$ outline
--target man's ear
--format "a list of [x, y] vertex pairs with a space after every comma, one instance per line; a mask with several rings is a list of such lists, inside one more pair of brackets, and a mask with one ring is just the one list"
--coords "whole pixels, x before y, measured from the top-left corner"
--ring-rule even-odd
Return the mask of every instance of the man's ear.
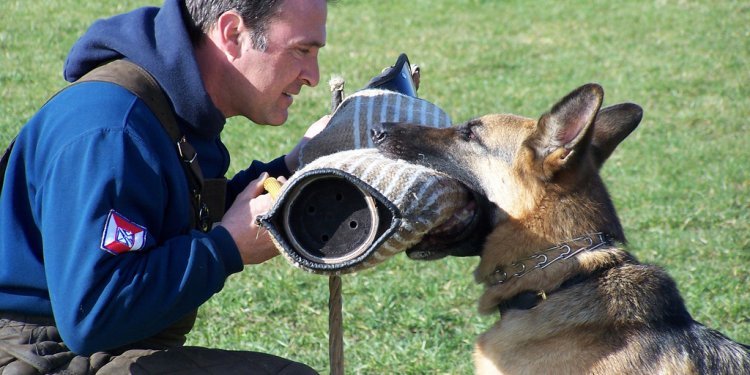
[[597, 84], [588, 84], [578, 88], [566, 96], [553, 106], [551, 110], [542, 116], [538, 122], [535, 130], [525, 143], [534, 153], [537, 164], [540, 168], [542, 178], [551, 179], [558, 171], [575, 162], [584, 152], [589, 143], [591, 126], [602, 103], [604, 94], [602, 87]]
[[229, 11], [222, 14], [218, 19], [214, 27], [211, 31], [212, 37], [215, 43], [231, 61], [241, 56], [242, 48], [242, 44], [246, 41], [242, 34], [246, 29], [242, 18], [237, 12]]

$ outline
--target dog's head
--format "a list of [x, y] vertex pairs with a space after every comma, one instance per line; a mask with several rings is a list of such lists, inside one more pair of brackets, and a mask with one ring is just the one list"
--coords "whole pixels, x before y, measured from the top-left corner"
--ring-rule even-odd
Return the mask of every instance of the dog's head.
[[620, 142], [632, 132], [642, 119], [642, 109], [635, 104], [627, 103], [600, 109], [603, 99], [603, 89], [597, 84], [587, 84], [575, 90], [563, 98], [537, 120], [506, 114], [487, 115], [451, 128], [439, 129], [402, 124], [383, 124], [382, 128], [373, 130], [372, 137], [381, 152], [394, 157], [421, 164], [453, 176], [474, 193], [475, 201], [467, 207], [461, 220], [453, 220], [437, 230], [434, 236], [428, 235], [419, 245], [407, 252], [410, 257], [420, 259], [436, 259], [448, 255], [479, 255], [489, 237], [492, 241], [493, 248], [511, 258], [518, 255], [518, 242], [533, 247], [564, 241], [584, 233], [604, 231], [620, 241], [625, 241], [620, 224], [598, 171]]

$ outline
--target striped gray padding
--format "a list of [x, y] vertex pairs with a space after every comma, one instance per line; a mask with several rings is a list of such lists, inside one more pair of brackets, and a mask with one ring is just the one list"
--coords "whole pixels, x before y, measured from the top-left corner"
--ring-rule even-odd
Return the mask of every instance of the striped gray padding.
[[373, 125], [388, 122], [403, 122], [426, 126], [443, 128], [451, 126], [451, 119], [441, 108], [425, 100], [408, 96], [388, 90], [369, 89], [356, 92], [344, 100], [333, 115], [326, 128], [303, 147], [300, 153], [300, 165], [305, 165], [322, 156], [346, 150], [374, 147], [370, 134]]

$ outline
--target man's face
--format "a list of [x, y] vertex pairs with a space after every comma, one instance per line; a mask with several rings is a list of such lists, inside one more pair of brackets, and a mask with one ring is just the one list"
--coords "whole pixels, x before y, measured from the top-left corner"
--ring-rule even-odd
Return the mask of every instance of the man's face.
[[277, 15], [271, 19], [266, 30], [267, 48], [263, 51], [253, 48], [249, 33], [245, 34], [246, 41], [243, 45], [242, 56], [235, 65], [248, 81], [249, 85], [243, 85], [244, 92], [234, 98], [245, 101], [234, 105], [243, 115], [258, 124], [281, 125], [287, 120], [289, 108], [293, 101], [293, 95], [299, 94], [303, 85], [316, 86], [320, 78], [318, 63], [318, 52], [326, 42], [326, 28], [327, 4], [325, 0], [284, 0]]

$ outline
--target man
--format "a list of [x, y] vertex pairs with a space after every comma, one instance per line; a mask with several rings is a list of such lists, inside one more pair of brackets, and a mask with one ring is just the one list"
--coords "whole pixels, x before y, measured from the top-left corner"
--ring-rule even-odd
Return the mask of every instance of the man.
[[[225, 279], [248, 264], [262, 263], [278, 254], [267, 233], [256, 225], [255, 217], [268, 211], [272, 200], [263, 193], [262, 180], [267, 176], [289, 176], [297, 166], [297, 153], [304, 140], [287, 155], [267, 163], [255, 162], [228, 181], [226, 192], [228, 208], [219, 223], [205, 233], [191, 227], [190, 193], [185, 173], [169, 137], [145, 102], [121, 87], [108, 82], [84, 82], [62, 91], [47, 103], [20, 132], [11, 155], [0, 200], [0, 371], [27, 373], [68, 373], [173, 371], [183, 373], [198, 369], [215, 373], [315, 373], [306, 366], [266, 354], [181, 347], [195, 310], [223, 287]], [[167, 95], [182, 133], [196, 150], [204, 178], [221, 178], [229, 168], [229, 155], [219, 136], [227, 117], [243, 116], [258, 124], [280, 125], [286, 122], [290, 105], [303, 86], [315, 86], [319, 80], [317, 53], [325, 45], [327, 5], [325, 0], [166, 0], [162, 8], [143, 8], [95, 23], [72, 48], [64, 68], [65, 79], [73, 82], [102, 63], [123, 58], [147, 70]], [[305, 138], [316, 135], [327, 122], [326, 116], [311, 126]]]

